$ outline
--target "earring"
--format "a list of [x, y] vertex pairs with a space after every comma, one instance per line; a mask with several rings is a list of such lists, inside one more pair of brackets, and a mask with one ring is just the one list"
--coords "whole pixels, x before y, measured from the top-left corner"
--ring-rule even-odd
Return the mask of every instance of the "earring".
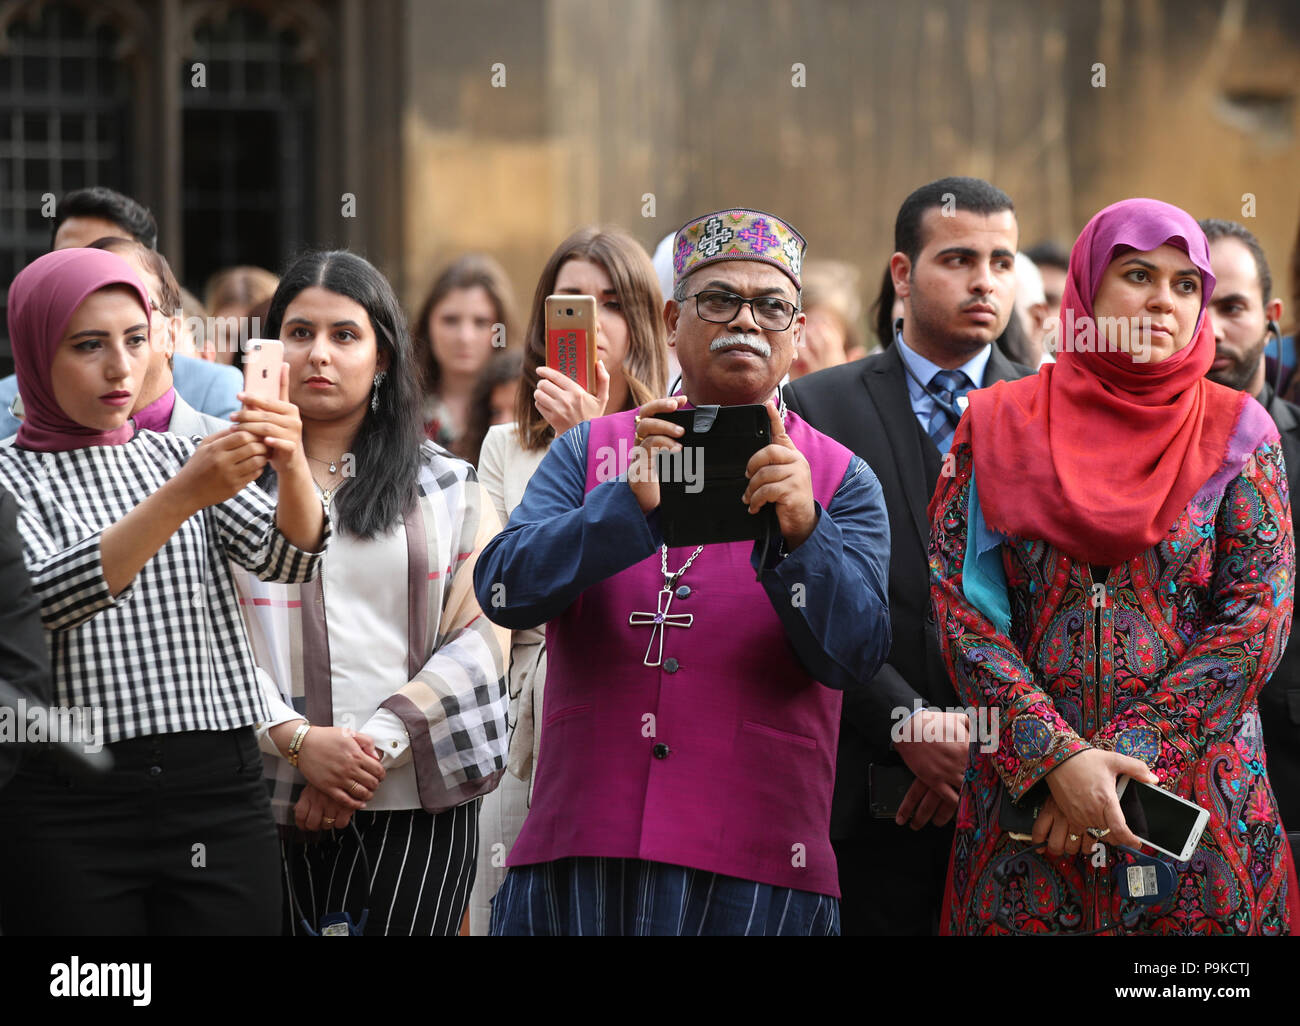
[[379, 371], [375, 376], [373, 381], [371, 405], [372, 412], [377, 412], [379, 405], [379, 390], [386, 376], [386, 371]]

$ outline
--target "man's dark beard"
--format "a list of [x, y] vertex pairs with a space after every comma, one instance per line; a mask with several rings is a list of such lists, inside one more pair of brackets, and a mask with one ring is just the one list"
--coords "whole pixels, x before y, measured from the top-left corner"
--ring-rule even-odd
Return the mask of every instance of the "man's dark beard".
[[1253, 358], [1233, 363], [1220, 371], [1212, 371], [1207, 374], [1207, 379], [1238, 391], [1243, 391], [1248, 387], [1259, 365], [1265, 359], [1262, 345]]

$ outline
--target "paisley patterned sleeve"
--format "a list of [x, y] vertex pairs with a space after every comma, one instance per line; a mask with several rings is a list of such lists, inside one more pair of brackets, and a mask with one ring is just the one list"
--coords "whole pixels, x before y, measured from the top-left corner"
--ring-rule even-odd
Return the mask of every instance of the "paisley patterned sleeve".
[[1281, 446], [1276, 441], [1258, 447], [1245, 462], [1242, 472], [1228, 483], [1214, 520], [1200, 530], [1215, 532], [1209, 619], [1176, 662], [1144, 692], [1120, 703], [1113, 719], [1094, 736], [1093, 745], [1143, 759], [1164, 783], [1176, 783], [1213, 741], [1232, 737], [1248, 708], [1281, 659], [1289, 634], [1292, 615], [1295, 554], [1287, 478]]
[[967, 706], [988, 707], [997, 714], [998, 741], [991, 757], [1013, 799], [1017, 799], [1055, 767], [1089, 746], [1065, 721], [1035, 679], [1019, 648], [966, 598], [962, 586], [962, 573], [967, 544], [967, 513], [973, 466], [968, 418], [958, 424], [945, 469], [952, 472], [942, 476], [929, 508], [931, 527], [929, 554], [932, 605], [942, 654], [960, 700]]

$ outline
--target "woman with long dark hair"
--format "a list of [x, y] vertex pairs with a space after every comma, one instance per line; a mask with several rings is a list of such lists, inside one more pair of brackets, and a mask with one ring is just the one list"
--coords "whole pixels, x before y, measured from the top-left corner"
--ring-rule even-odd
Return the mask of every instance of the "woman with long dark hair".
[[[21, 271], [10, 288], [7, 318], [27, 414], [12, 448], [0, 448], [0, 482], [17, 500], [19, 532], [50, 649], [55, 704], [78, 713], [87, 750], [102, 744], [113, 757], [110, 771], [81, 778], [67, 772], [43, 752], [27, 760], [0, 797], [0, 923], [5, 934], [254, 934], [275, 932], [278, 887], [275, 833], [264, 787], [254, 727], [267, 713], [242, 626], [228, 560], [251, 576], [299, 585], [314, 578], [328, 526], [312, 486], [284, 376], [279, 401], [245, 396], [238, 425], [202, 440], [138, 429], [129, 417], [147, 372], [151, 344], [149, 295], [130, 265], [109, 251], [75, 248], [46, 254]], [[278, 500], [251, 484], [270, 462]]]
[[[620, 229], [587, 226], [572, 232], [553, 252], [539, 276], [531, 308], [524, 355], [524, 375], [518, 391], [516, 423], [489, 428], [482, 447], [479, 472], [503, 525], [518, 504], [530, 479], [555, 438], [583, 420], [640, 405], [665, 393], [667, 370], [666, 331], [662, 314], [664, 304], [652, 262], [638, 242]], [[542, 722], [541, 713], [545, 674], [545, 629], [513, 631], [510, 666], [511, 724], [509, 771], [499, 788], [485, 799], [478, 877], [470, 907], [470, 929], [475, 936], [488, 934], [491, 898], [505, 876], [503, 854], [518, 835], [525, 817]], [[594, 295], [598, 307], [597, 368], [600, 395], [592, 395], [564, 375], [546, 367], [545, 299], [552, 294]]]
[[287, 932], [319, 931], [326, 916], [345, 914], [368, 934], [455, 934], [461, 922], [476, 868], [478, 797], [494, 787], [506, 763], [504, 656], [508, 635], [481, 615], [471, 584], [477, 554], [500, 524], [471, 467], [422, 436], [421, 395], [404, 318], [390, 285], [370, 263], [346, 250], [303, 254], [286, 272], [269, 307], [268, 332], [284, 342], [291, 397], [301, 413], [306, 457], [336, 533], [318, 584], [267, 586], [243, 574], [238, 579], [252, 643], [272, 708], [262, 734], [273, 808], [281, 826]]

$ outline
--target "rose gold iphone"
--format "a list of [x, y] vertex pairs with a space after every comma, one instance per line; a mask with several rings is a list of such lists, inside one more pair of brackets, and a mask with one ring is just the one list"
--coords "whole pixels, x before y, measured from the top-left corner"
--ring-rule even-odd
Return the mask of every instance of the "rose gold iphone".
[[283, 362], [284, 344], [278, 340], [258, 339], [249, 339], [244, 360], [245, 383], [244, 391], [257, 397], [273, 401], [279, 399], [280, 368]]

